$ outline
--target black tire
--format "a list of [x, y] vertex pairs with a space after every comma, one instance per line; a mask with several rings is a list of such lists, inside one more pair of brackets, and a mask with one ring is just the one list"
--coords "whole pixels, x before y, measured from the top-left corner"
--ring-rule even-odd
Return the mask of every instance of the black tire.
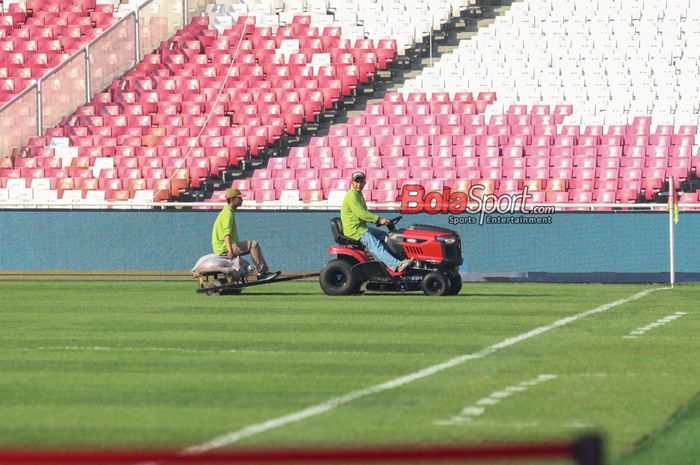
[[458, 295], [461, 290], [462, 286], [462, 282], [461, 277], [458, 271], [453, 271], [448, 274], [449, 285], [450, 287], [448, 293], [445, 295]]
[[220, 281], [216, 279], [211, 279], [207, 282], [206, 287], [206, 294], [210, 296], [215, 295], [220, 295], [221, 291], [218, 288], [222, 285]]
[[338, 259], [328, 262], [322, 269], [319, 278], [319, 282], [322, 289], [327, 295], [350, 295], [357, 292], [360, 284], [352, 275], [352, 265], [346, 261]]
[[444, 273], [435, 271], [427, 274], [422, 281], [422, 288], [425, 295], [430, 296], [439, 296], [448, 295], [450, 288], [450, 282]]

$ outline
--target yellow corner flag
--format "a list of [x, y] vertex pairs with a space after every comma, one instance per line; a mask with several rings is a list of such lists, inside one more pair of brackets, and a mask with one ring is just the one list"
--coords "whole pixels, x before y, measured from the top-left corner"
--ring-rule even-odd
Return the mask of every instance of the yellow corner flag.
[[674, 200], [673, 211], [673, 218], [674, 224], [677, 224], [679, 220], [679, 209], [678, 202], [675, 198]]
[[674, 185], [673, 178], [671, 178], [669, 184], [669, 210], [673, 212], [673, 220], [674, 224], [677, 224], [679, 220], [679, 210], [677, 194]]

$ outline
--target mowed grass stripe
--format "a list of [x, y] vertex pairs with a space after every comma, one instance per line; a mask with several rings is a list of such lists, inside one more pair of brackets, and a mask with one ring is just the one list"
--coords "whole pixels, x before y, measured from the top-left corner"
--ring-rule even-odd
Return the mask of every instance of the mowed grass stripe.
[[[198, 444], [227, 431], [298, 410], [333, 396], [374, 385], [461, 354], [474, 352], [511, 336], [601, 304], [629, 296], [649, 286], [466, 284], [461, 296], [435, 300], [418, 294], [390, 295], [369, 294], [337, 299], [325, 297], [314, 283], [287, 283], [247, 290], [242, 296], [212, 298], [194, 294], [193, 283], [0, 283], [4, 303], [0, 312], [1, 414], [0, 439], [4, 444], [181, 445]], [[252, 443], [271, 444], [310, 442], [458, 441], [569, 434], [572, 430], [557, 426], [570, 424], [578, 406], [592, 405], [596, 411], [609, 411], [629, 392], [609, 381], [610, 372], [619, 365], [633, 368], [634, 359], [598, 341], [614, 336], [619, 345], [628, 331], [684, 308], [656, 307], [679, 296], [696, 296], [698, 287], [681, 287], [671, 292], [658, 293], [611, 311], [530, 340], [492, 357], [452, 369], [402, 388], [361, 399], [333, 412], [246, 440]], [[433, 420], [450, 416], [476, 399], [523, 379], [552, 371], [559, 376], [542, 397], [552, 405], [542, 410], [537, 400], [541, 392], [501, 404], [483, 420], [515, 427], [456, 429], [432, 426]], [[14, 349], [52, 346], [158, 347], [209, 351], [289, 351], [290, 355], [231, 353], [92, 352], [70, 351], [19, 352]], [[665, 407], [686, 394], [683, 385], [670, 384], [672, 397], [651, 402], [649, 418], [667, 418]], [[675, 333], [696, 320], [689, 314], [678, 327], [670, 324], [633, 342], [654, 345], [656, 337]], [[581, 391], [580, 373], [594, 375], [597, 367], [606, 378], [595, 378]], [[627, 359], [609, 369], [594, 363], [602, 359], [615, 360], [623, 354]], [[677, 355], [685, 336], [663, 353]], [[675, 373], [675, 362], [665, 369], [682, 379], [684, 373]], [[534, 418], [541, 427], [522, 428]], [[610, 438], [613, 445], [617, 434], [614, 422]], [[646, 431], [637, 428], [636, 440]], [[348, 354], [314, 354], [340, 351]], [[616, 447], [617, 454], [629, 441]]]
[[187, 452], [202, 452], [232, 444], [248, 437], [281, 427], [319, 415], [323, 414], [343, 405], [362, 398], [398, 388], [434, 375], [472, 360], [477, 360], [490, 356], [519, 343], [543, 334], [554, 329], [562, 327], [581, 319], [639, 299], [655, 291], [668, 289], [666, 288], [654, 288], [644, 290], [626, 298], [607, 303], [593, 309], [569, 316], [551, 323], [503, 340], [474, 353], [468, 353], [377, 385], [354, 391], [330, 399], [302, 410], [245, 427], [214, 439], [201, 445], [187, 449]]
[[[404, 441], [523, 440], [571, 437], [592, 428], [605, 434], [610, 461], [618, 457], [640, 437], [659, 426], [697, 391], [700, 368], [695, 360], [700, 344], [696, 336], [700, 328], [696, 307], [699, 286], [689, 284], [667, 292], [655, 293], [619, 308], [549, 333], [545, 337], [532, 339], [490, 358], [461, 366], [395, 391], [383, 393], [354, 402], [352, 406], [262, 435], [260, 442], [279, 444], [328, 439], [341, 436], [343, 431], [352, 430], [359, 442]], [[543, 389], [533, 390], [522, 396], [514, 396], [488, 412], [484, 419], [463, 426], [431, 428], [426, 423], [453, 415], [488, 394], [543, 373], [556, 373], [558, 379]], [[677, 308], [692, 309], [683, 326], [666, 326], [638, 340], [626, 340], [621, 337], [642, 322], [653, 321]], [[666, 464], [686, 453], [680, 449]]]
[[696, 465], [700, 456], [700, 444], [697, 440], [700, 434], [700, 391], [693, 399], [683, 406], [663, 425], [643, 438], [625, 455], [619, 460], [618, 465], [653, 465], [661, 463], [672, 463], [676, 465]]
[[317, 355], [345, 355], [350, 354], [354, 355], [363, 354], [368, 354], [367, 352], [347, 351], [324, 351], [312, 352], [296, 351], [252, 350], [239, 349], [221, 350], [192, 349], [169, 347], [117, 347], [95, 346], [48, 346], [50, 347], [20, 348], [14, 350], [25, 352], [47, 351], [52, 352], [73, 351], [86, 352], [163, 352], [193, 354], [259, 354], [282, 355], [304, 354]]
[[[486, 286], [452, 299], [428, 299], [419, 294], [363, 296], [333, 300], [322, 295], [314, 284], [292, 287], [287, 292], [253, 293], [227, 298], [209, 298], [192, 294], [191, 286], [113, 283], [104, 285], [89, 284], [71, 287], [60, 284], [49, 289], [43, 284], [36, 293], [36, 285], [19, 286], [16, 300], [8, 289], [2, 293], [11, 319], [14, 312], [23, 325], [33, 325], [30, 331], [14, 331], [6, 325], [8, 339], [3, 339], [10, 347], [75, 346], [103, 346], [105, 341], [111, 341], [110, 347], [181, 347], [193, 350], [290, 350], [301, 345], [307, 351], [341, 350], [354, 352], [448, 354], [454, 355], [492, 343], [504, 334], [512, 334], [552, 318], [557, 318], [586, 307], [589, 301], [575, 302], [581, 293], [574, 287], [561, 287], [554, 295], [537, 294], [543, 287], [521, 286]], [[619, 293], [610, 296], [611, 300], [629, 291], [620, 289]], [[541, 315], [541, 306], [546, 308], [547, 315]], [[603, 301], [608, 295], [603, 293], [598, 301]], [[488, 294], [479, 293], [480, 289], [488, 289]], [[279, 289], [282, 283], [267, 289]]]
[[[605, 433], [610, 459], [616, 458], [637, 439], [660, 425], [680, 406], [695, 394], [700, 376], [700, 368], [695, 361], [700, 345], [696, 336], [700, 328], [697, 312], [688, 315], [685, 326], [659, 328], [659, 333], [647, 340], [629, 341], [621, 338], [637, 320], [648, 321], [669, 313], [670, 308], [696, 308], [699, 286], [684, 286], [673, 291], [656, 293], [620, 308], [554, 331], [541, 338], [534, 338], [488, 359], [474, 362], [403, 388], [400, 392], [385, 393], [353, 403], [354, 410], [340, 409], [332, 415], [311, 420], [314, 424], [294, 425], [266, 434], [265, 440], [274, 443], [295, 439], [312, 440], [307, 431], [325, 432], [328, 438], [337, 435], [340, 428], [359, 428], [358, 419], [367, 420], [356, 412], [363, 409], [380, 422], [365, 425], [358, 440], [371, 442], [376, 437], [387, 437], [379, 432], [388, 425], [402, 424], [401, 432], [388, 432], [394, 440], [424, 441], [514, 439], [547, 439], [577, 435], [591, 427]], [[510, 385], [545, 373], [557, 374], [557, 379], [550, 384], [513, 397], [493, 408], [480, 420], [462, 426], [430, 428], [426, 422], [452, 416], [479, 399]], [[666, 463], [671, 463], [685, 452], [679, 452]]]

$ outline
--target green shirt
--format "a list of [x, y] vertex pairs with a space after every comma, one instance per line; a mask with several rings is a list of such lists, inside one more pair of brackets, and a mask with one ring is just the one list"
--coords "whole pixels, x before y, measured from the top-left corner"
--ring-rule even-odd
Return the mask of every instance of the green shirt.
[[343, 227], [343, 234], [358, 241], [360, 236], [368, 231], [367, 222], [377, 223], [379, 217], [369, 212], [367, 208], [365, 200], [361, 192], [351, 188], [347, 193], [343, 201], [341, 208], [341, 219]]
[[224, 239], [226, 235], [230, 235], [232, 244], [238, 242], [238, 236], [234, 210], [230, 205], [226, 205], [219, 213], [214, 224], [211, 237], [213, 251], [215, 254], [220, 255], [227, 253], [226, 243]]

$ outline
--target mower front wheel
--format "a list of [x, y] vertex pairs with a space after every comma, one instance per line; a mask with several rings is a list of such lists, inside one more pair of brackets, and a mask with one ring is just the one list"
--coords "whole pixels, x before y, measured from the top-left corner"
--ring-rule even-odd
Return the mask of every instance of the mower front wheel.
[[319, 280], [321, 288], [326, 294], [335, 296], [340, 295], [350, 295], [357, 292], [360, 284], [352, 275], [352, 265], [346, 261], [338, 259], [329, 262], [323, 267], [320, 273]]
[[440, 296], [447, 295], [450, 289], [450, 282], [445, 274], [438, 271], [437, 271], [426, 274], [422, 281], [422, 288], [425, 295], [430, 296]]

